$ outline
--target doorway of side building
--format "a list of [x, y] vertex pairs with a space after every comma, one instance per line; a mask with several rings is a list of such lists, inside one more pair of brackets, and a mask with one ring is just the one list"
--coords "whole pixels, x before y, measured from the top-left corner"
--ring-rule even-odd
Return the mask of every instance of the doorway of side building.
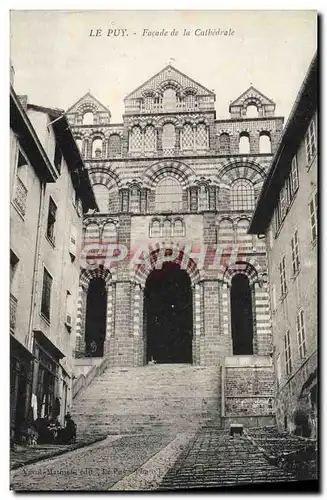
[[252, 304], [252, 300], [250, 284], [247, 276], [243, 274], [237, 274], [232, 278], [231, 295], [231, 311], [232, 329], [233, 351], [233, 355], [253, 355], [253, 325]]
[[180, 269], [178, 264], [171, 262], [165, 262], [161, 270], [153, 270], [147, 279], [144, 297], [144, 323], [147, 341], [146, 350], [146, 356], [147, 362], [155, 361], [157, 363], [192, 363], [192, 333], [193, 329], [192, 306], [192, 292], [190, 279], [186, 271]]
[[101, 278], [95, 278], [90, 281], [87, 298], [86, 313], [85, 336], [85, 355], [91, 357], [103, 357], [104, 347], [104, 343], [106, 332], [106, 322], [107, 300], [107, 293], [104, 280]]

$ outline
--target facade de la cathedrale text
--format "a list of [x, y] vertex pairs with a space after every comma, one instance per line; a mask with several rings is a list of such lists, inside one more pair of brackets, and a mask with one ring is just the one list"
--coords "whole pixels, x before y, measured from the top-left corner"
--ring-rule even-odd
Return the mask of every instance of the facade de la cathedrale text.
[[226, 118], [216, 118], [214, 92], [170, 64], [125, 97], [122, 123], [111, 123], [110, 108], [88, 92], [67, 110], [41, 106], [15, 93], [13, 67], [10, 94], [10, 223], [10, 403], [11, 487], [15, 490], [169, 491], [202, 488], [242, 489], [252, 487], [318, 488], [318, 473], [317, 246], [318, 231], [317, 162], [317, 57], [313, 57], [286, 124], [273, 99], [252, 85], [226, 107]]

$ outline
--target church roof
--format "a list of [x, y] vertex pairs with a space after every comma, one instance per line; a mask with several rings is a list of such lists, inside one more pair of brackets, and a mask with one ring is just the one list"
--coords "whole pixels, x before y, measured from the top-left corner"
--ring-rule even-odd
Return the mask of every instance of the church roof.
[[260, 100], [263, 105], [274, 105], [275, 103], [270, 99], [259, 91], [253, 86], [252, 85], [235, 100], [230, 104], [230, 108], [232, 106], [242, 106], [244, 102], [244, 101], [254, 99]]
[[79, 106], [85, 102], [91, 102], [95, 104], [97, 108], [97, 110], [101, 112], [105, 112], [110, 114], [110, 112], [109, 108], [105, 106], [96, 98], [88, 91], [84, 96], [83, 96], [65, 112], [67, 113], [71, 113], [76, 112], [79, 107]]
[[160, 88], [161, 85], [168, 81], [174, 82], [179, 88], [184, 90], [189, 89], [195, 90], [198, 94], [203, 95], [208, 95], [215, 96], [214, 92], [210, 90], [175, 68], [170, 64], [164, 68], [160, 71], [127, 95], [125, 99], [130, 99], [142, 97], [143, 93], [147, 90], [155, 91]]

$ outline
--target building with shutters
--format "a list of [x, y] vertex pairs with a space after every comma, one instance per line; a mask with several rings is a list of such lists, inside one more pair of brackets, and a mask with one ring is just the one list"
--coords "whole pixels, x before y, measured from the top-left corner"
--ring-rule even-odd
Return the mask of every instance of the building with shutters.
[[[66, 114], [90, 176], [99, 210], [84, 217], [84, 247], [100, 244], [98, 254], [81, 268], [78, 299], [75, 355], [81, 364], [91, 358], [107, 358], [110, 367], [144, 366], [148, 363], [188, 363], [201, 366], [216, 365], [224, 393], [221, 414], [226, 420], [239, 417], [253, 423], [270, 423], [274, 412], [274, 382], [270, 304], [267, 277], [266, 243], [264, 238], [248, 234], [250, 220], [283, 128], [283, 118], [275, 115], [275, 103], [252, 86], [231, 102], [224, 118], [216, 118], [214, 92], [169, 65], [124, 98], [125, 111], [121, 123], [111, 123], [110, 109], [88, 93], [78, 100]], [[111, 244], [126, 248], [126, 258], [106, 259]]]
[[62, 424], [64, 415], [71, 402], [72, 366], [72, 346], [75, 341], [75, 319], [79, 274], [79, 265], [76, 254], [82, 234], [83, 211], [97, 208], [89, 179], [78, 149], [62, 111], [30, 105], [25, 96], [19, 98], [11, 85], [10, 94], [10, 294], [10, 390], [11, 407], [10, 412], [11, 438], [21, 443], [27, 431], [37, 417], [57, 416]]
[[317, 385], [318, 381], [317, 336], [317, 255], [318, 221], [317, 167], [318, 135], [317, 100], [317, 57], [315, 56], [301, 87], [274, 157], [255, 210], [250, 229], [251, 234], [266, 234], [269, 271], [269, 285], [271, 297], [272, 324], [274, 355], [273, 355], [276, 374], [276, 417], [279, 427], [307, 436], [316, 437], [317, 429]]

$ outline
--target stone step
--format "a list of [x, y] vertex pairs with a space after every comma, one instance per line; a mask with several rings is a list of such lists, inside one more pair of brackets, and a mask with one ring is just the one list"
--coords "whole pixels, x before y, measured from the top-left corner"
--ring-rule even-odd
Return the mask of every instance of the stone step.
[[149, 365], [144, 367], [120, 369], [116, 368], [107, 369], [103, 374], [93, 380], [91, 385], [75, 399], [71, 413], [78, 427], [78, 433], [89, 434], [142, 432], [151, 432], [151, 428], [163, 427], [186, 430], [193, 426], [198, 426], [209, 419], [215, 421], [216, 425], [220, 425], [220, 366], [201, 367], [182, 364], [165, 364], [163, 365]]

